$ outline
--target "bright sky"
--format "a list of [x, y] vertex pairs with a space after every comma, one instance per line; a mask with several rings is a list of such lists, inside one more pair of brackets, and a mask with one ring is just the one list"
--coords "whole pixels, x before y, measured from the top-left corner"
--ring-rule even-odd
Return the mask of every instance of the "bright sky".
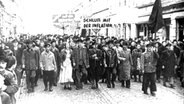
[[25, 30], [26, 32], [35, 33], [51, 33], [56, 31], [57, 29], [54, 28], [52, 22], [52, 16], [55, 14], [60, 14], [67, 13], [69, 9], [70, 10], [78, 5], [81, 1], [82, 0], [21, 0], [21, 4], [23, 9], [22, 10], [22, 16], [24, 23]]

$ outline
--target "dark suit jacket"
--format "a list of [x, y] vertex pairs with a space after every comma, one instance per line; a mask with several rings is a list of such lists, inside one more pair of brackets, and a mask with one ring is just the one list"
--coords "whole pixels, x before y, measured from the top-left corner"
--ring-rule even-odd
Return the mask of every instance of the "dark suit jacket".
[[73, 56], [74, 58], [73, 63], [75, 63], [75, 66], [74, 66], [77, 70], [79, 67], [79, 65], [81, 65], [85, 67], [85, 69], [88, 65], [89, 67], [89, 56], [86, 48], [84, 46], [83, 48], [79, 47], [75, 47], [73, 50]]
[[26, 48], [23, 52], [22, 60], [22, 64], [25, 65], [25, 69], [28, 70], [34, 70], [38, 69], [39, 61], [38, 55], [36, 51], [32, 49], [30, 51], [27, 49]]

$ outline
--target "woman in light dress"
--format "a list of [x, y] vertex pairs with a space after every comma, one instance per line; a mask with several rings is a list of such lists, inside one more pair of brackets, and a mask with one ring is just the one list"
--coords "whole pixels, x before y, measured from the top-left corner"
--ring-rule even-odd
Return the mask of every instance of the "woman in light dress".
[[73, 70], [71, 62], [72, 56], [72, 49], [71, 51], [70, 46], [68, 42], [65, 44], [65, 48], [61, 51], [61, 61], [62, 59], [61, 66], [61, 70], [59, 79], [59, 83], [64, 84], [64, 89], [66, 89], [71, 90], [72, 88], [71, 89], [71, 84], [73, 81], [72, 74]]

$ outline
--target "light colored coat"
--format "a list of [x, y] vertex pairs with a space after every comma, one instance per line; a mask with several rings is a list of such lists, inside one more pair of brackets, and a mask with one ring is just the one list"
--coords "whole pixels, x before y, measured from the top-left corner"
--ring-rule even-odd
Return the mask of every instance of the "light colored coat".
[[45, 51], [44, 50], [41, 54], [40, 59], [40, 65], [41, 69], [42, 69], [46, 71], [58, 70], [57, 69], [57, 68], [54, 54], [50, 51], [48, 53]]

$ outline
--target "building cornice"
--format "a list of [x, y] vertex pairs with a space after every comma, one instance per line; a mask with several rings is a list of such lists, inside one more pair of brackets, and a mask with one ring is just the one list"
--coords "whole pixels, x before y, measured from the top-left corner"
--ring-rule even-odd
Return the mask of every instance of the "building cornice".
[[[162, 14], [165, 15], [163, 14], [168, 14], [177, 12], [181, 12], [184, 11], [184, 2], [180, 2], [180, 3], [170, 5], [163, 7], [162, 6], [163, 12]], [[151, 12], [151, 10], [149, 14], [145, 14], [137, 17], [145, 17], [150, 16]]]

